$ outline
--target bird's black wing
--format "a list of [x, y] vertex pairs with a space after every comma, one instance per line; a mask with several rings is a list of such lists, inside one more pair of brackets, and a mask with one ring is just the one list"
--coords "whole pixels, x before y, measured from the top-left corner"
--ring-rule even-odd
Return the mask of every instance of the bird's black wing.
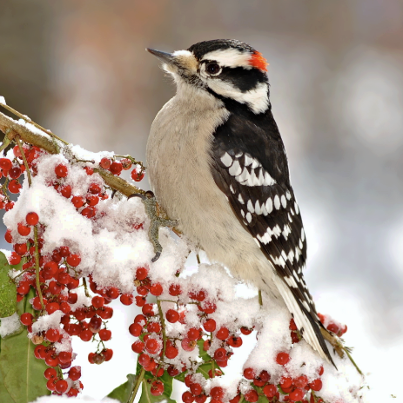
[[289, 179], [287, 160], [283, 143], [271, 114], [259, 124], [242, 116], [231, 114], [226, 122], [216, 129], [211, 150], [213, 178], [220, 189], [227, 197], [234, 213], [242, 225], [258, 243], [262, 251], [273, 266], [277, 274], [276, 284], [288, 307], [293, 314], [297, 325], [304, 334], [304, 338], [320, 352], [331, 359], [320, 331], [315, 307], [303, 277], [303, 268], [306, 262], [307, 245], [301, 216]]

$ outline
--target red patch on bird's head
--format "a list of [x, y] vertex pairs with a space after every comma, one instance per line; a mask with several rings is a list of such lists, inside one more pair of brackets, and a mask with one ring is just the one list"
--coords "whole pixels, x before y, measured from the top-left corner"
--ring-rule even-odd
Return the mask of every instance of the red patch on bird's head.
[[250, 65], [259, 69], [263, 71], [267, 71], [267, 65], [268, 65], [267, 61], [260, 52], [256, 51], [254, 51], [249, 61], [249, 63]]

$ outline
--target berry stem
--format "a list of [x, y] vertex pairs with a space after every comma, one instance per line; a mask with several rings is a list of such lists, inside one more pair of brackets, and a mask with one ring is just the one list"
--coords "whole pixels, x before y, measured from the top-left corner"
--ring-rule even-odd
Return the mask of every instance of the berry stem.
[[20, 140], [19, 137], [16, 137], [15, 140], [19, 148], [23, 160], [27, 175], [29, 186], [31, 186], [32, 182], [31, 174], [25, 154]]
[[348, 349], [349, 348], [343, 348], [343, 349], [356, 369], [359, 373], [359, 374], [363, 376], [363, 374], [359, 367], [358, 366], [355, 362], [350, 353]]
[[38, 225], [34, 226], [34, 235], [35, 255], [35, 260], [36, 280], [36, 286], [39, 299], [43, 310], [45, 309], [43, 298], [40, 285], [39, 274], [40, 269], [39, 266], [39, 257], [38, 236], [38, 231], [37, 226]]
[[[160, 316], [161, 326], [163, 338], [163, 348], [162, 352], [161, 361], [163, 361], [165, 357], [166, 345], [167, 339], [166, 337], [165, 322], [162, 309], [161, 306], [161, 302], [158, 298], [157, 301], [157, 303], [159, 315]], [[158, 371], [161, 366], [161, 363], [158, 368]]]
[[128, 403], [133, 403], [137, 394], [139, 388], [144, 378], [145, 372], [144, 368], [143, 367], [137, 379], [133, 389], [130, 397]]
[[82, 277], [83, 282], [84, 290], [86, 297], [90, 298], [91, 297], [89, 293], [87, 284], [86, 277]]
[[214, 361], [212, 358], [211, 362], [212, 370], [212, 378], [215, 378], [215, 368]]

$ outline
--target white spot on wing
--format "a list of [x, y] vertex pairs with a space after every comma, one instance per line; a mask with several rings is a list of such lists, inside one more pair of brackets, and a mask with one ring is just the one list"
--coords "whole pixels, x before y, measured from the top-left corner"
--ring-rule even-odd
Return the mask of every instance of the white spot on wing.
[[249, 211], [246, 215], [246, 217], [245, 217], [249, 224], [250, 222], [251, 224], [252, 218], [252, 217]]
[[290, 192], [288, 191], [286, 191], [286, 196], [288, 200], [291, 200], [291, 196], [292, 197]]
[[290, 277], [284, 277], [284, 279], [288, 286], [295, 288], [298, 288], [298, 286], [293, 277], [289, 276]]
[[244, 162], [245, 166], [248, 166], [252, 164], [253, 160], [253, 159], [249, 154], [245, 154], [244, 158]]
[[297, 215], [298, 213], [299, 215], [299, 207], [297, 203], [298, 202], [294, 202], [294, 207]]
[[229, 167], [229, 172], [232, 176], [236, 176], [240, 174], [242, 171], [242, 169], [238, 161], [234, 161], [234, 162], [230, 168]]
[[266, 186], [271, 186], [277, 182], [270, 176], [270, 174], [266, 171], [265, 170], [264, 177], [265, 178], [263, 184]]
[[235, 190], [232, 185], [230, 185], [230, 189], [231, 193], [235, 194]]
[[247, 208], [249, 212], [253, 214], [254, 212], [254, 208], [250, 199], [249, 199], [247, 203]]
[[281, 203], [284, 209], [285, 207], [286, 209], [287, 203], [285, 195], [282, 195], [281, 198]]
[[274, 206], [277, 210], [280, 209], [280, 199], [278, 195], [277, 194], [274, 198]]
[[242, 204], [244, 204], [244, 202], [243, 198], [241, 194], [239, 194], [238, 197], [238, 201]]
[[255, 204], [255, 213], [259, 215], [262, 214], [262, 210], [258, 199]]
[[266, 202], [267, 203], [265, 203], [268, 214], [270, 214], [272, 212], [273, 208], [273, 202], [271, 198], [269, 197]]
[[233, 161], [233, 160], [230, 155], [226, 152], [225, 152], [223, 156], [220, 158], [222, 162], [227, 168], [231, 166]]

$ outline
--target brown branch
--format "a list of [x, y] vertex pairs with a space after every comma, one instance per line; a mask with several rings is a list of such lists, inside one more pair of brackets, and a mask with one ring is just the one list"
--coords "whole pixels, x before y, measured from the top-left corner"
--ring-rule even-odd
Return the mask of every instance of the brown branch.
[[[52, 154], [58, 154], [64, 149], [58, 145], [55, 141], [47, 138], [48, 133], [44, 132], [43, 136], [30, 130], [29, 128], [8, 116], [0, 112], [0, 130], [4, 132], [6, 137], [11, 141], [16, 141], [17, 136], [23, 141], [38, 147]], [[129, 196], [135, 194], [145, 194], [145, 191], [137, 187], [130, 184], [120, 177], [115, 176], [111, 173], [100, 168], [97, 168], [93, 170], [98, 173], [104, 180], [106, 185], [126, 196]], [[36, 127], [32, 121], [28, 120], [27, 121]], [[23, 116], [19, 112], [17, 116]], [[65, 141], [61, 140], [62, 141], [67, 144]]]

